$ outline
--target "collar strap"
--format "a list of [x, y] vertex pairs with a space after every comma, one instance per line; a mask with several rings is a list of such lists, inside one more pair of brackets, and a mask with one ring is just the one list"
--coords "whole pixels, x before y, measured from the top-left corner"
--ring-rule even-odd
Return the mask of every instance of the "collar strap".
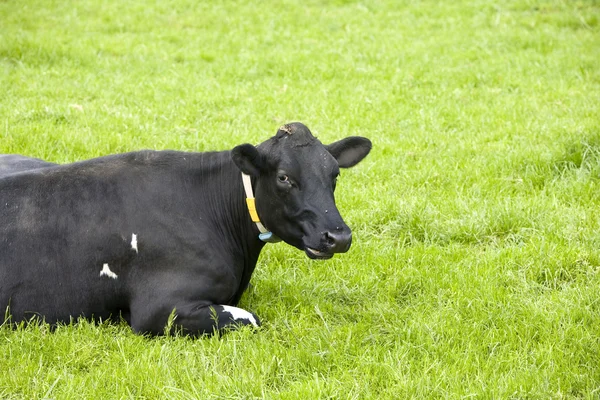
[[242, 176], [243, 184], [246, 196], [246, 202], [251, 219], [256, 225], [259, 231], [260, 231], [259, 238], [261, 241], [269, 243], [273, 243], [281, 241], [278, 237], [268, 230], [265, 227], [261, 222], [256, 210], [255, 200], [251, 183], [251, 177], [248, 175], [242, 172]]

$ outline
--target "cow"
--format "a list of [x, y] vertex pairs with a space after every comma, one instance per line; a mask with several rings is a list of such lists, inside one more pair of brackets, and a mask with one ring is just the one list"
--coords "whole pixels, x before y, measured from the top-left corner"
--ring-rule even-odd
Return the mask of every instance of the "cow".
[[310, 259], [327, 259], [350, 248], [352, 235], [336, 207], [334, 193], [340, 168], [353, 167], [370, 152], [371, 142], [365, 137], [351, 136], [327, 145], [322, 144], [302, 122], [283, 125], [274, 136], [257, 146], [246, 143], [222, 152], [138, 151], [60, 165], [20, 156], [0, 156], [0, 306], [6, 315], [0, 321], [12, 324], [41, 319], [53, 325], [79, 318], [98, 320], [122, 318], [139, 334], [160, 335], [171, 329], [193, 336], [222, 332], [242, 326], [260, 326], [260, 319], [253, 313], [236, 307], [250, 280], [262, 248], [267, 243], [280, 240], [303, 251]]

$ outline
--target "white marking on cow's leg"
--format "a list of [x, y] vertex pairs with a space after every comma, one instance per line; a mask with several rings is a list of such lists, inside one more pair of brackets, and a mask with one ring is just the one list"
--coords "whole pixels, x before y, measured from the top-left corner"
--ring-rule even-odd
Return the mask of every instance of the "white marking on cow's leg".
[[132, 233], [131, 246], [132, 249], [136, 251], [136, 253], [139, 253], [138, 249], [137, 236], [135, 233]]
[[106, 262], [105, 264], [104, 262], [103, 267], [99, 275], [100, 276], [104, 276], [102, 275], [109, 277], [113, 279], [117, 279], [117, 274], [116, 274], [110, 270], [109, 266]]
[[242, 319], [249, 320], [252, 324], [253, 326], [257, 327], [258, 325], [256, 320], [253, 315], [249, 312], [243, 309], [231, 306], [224, 305], [220, 306], [223, 307], [223, 311], [224, 311], [230, 314], [234, 320]]

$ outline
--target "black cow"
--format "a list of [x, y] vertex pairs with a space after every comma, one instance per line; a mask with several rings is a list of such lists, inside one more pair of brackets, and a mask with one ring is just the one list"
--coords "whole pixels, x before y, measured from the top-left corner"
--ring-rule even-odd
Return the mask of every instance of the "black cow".
[[351, 231], [341, 218], [334, 201], [334, 192], [339, 169], [354, 166], [370, 152], [371, 142], [363, 137], [350, 137], [325, 146], [300, 122], [282, 126], [275, 136], [257, 146], [242, 144], [231, 151], [198, 153], [167, 151], [141, 151], [98, 158], [66, 165], [59, 165], [18, 156], [0, 157], [0, 306], [12, 323], [39, 317], [50, 323], [67, 322], [74, 317], [102, 319], [122, 316], [137, 333], [162, 334], [170, 316], [174, 317], [173, 327], [191, 335], [209, 333], [241, 325], [260, 325], [257, 315], [235, 307], [248, 284], [265, 241], [281, 240], [304, 251], [311, 259], [325, 259], [350, 248]]

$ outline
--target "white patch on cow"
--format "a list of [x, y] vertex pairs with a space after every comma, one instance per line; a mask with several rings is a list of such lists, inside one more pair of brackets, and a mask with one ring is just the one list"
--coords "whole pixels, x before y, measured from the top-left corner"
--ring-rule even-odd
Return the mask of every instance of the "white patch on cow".
[[222, 305], [224, 311], [230, 314], [234, 320], [242, 319], [249, 320], [252, 324], [253, 325], [258, 327], [257, 322], [253, 315], [249, 312], [240, 308], [234, 307], [232, 306]]
[[137, 236], [135, 233], [132, 233], [131, 246], [132, 249], [136, 251], [136, 253], [139, 253], [138, 249]]
[[110, 270], [109, 265], [106, 263], [105, 262], [99, 276], [105, 276], [109, 277], [113, 279], [117, 279], [117, 274], [116, 274]]

